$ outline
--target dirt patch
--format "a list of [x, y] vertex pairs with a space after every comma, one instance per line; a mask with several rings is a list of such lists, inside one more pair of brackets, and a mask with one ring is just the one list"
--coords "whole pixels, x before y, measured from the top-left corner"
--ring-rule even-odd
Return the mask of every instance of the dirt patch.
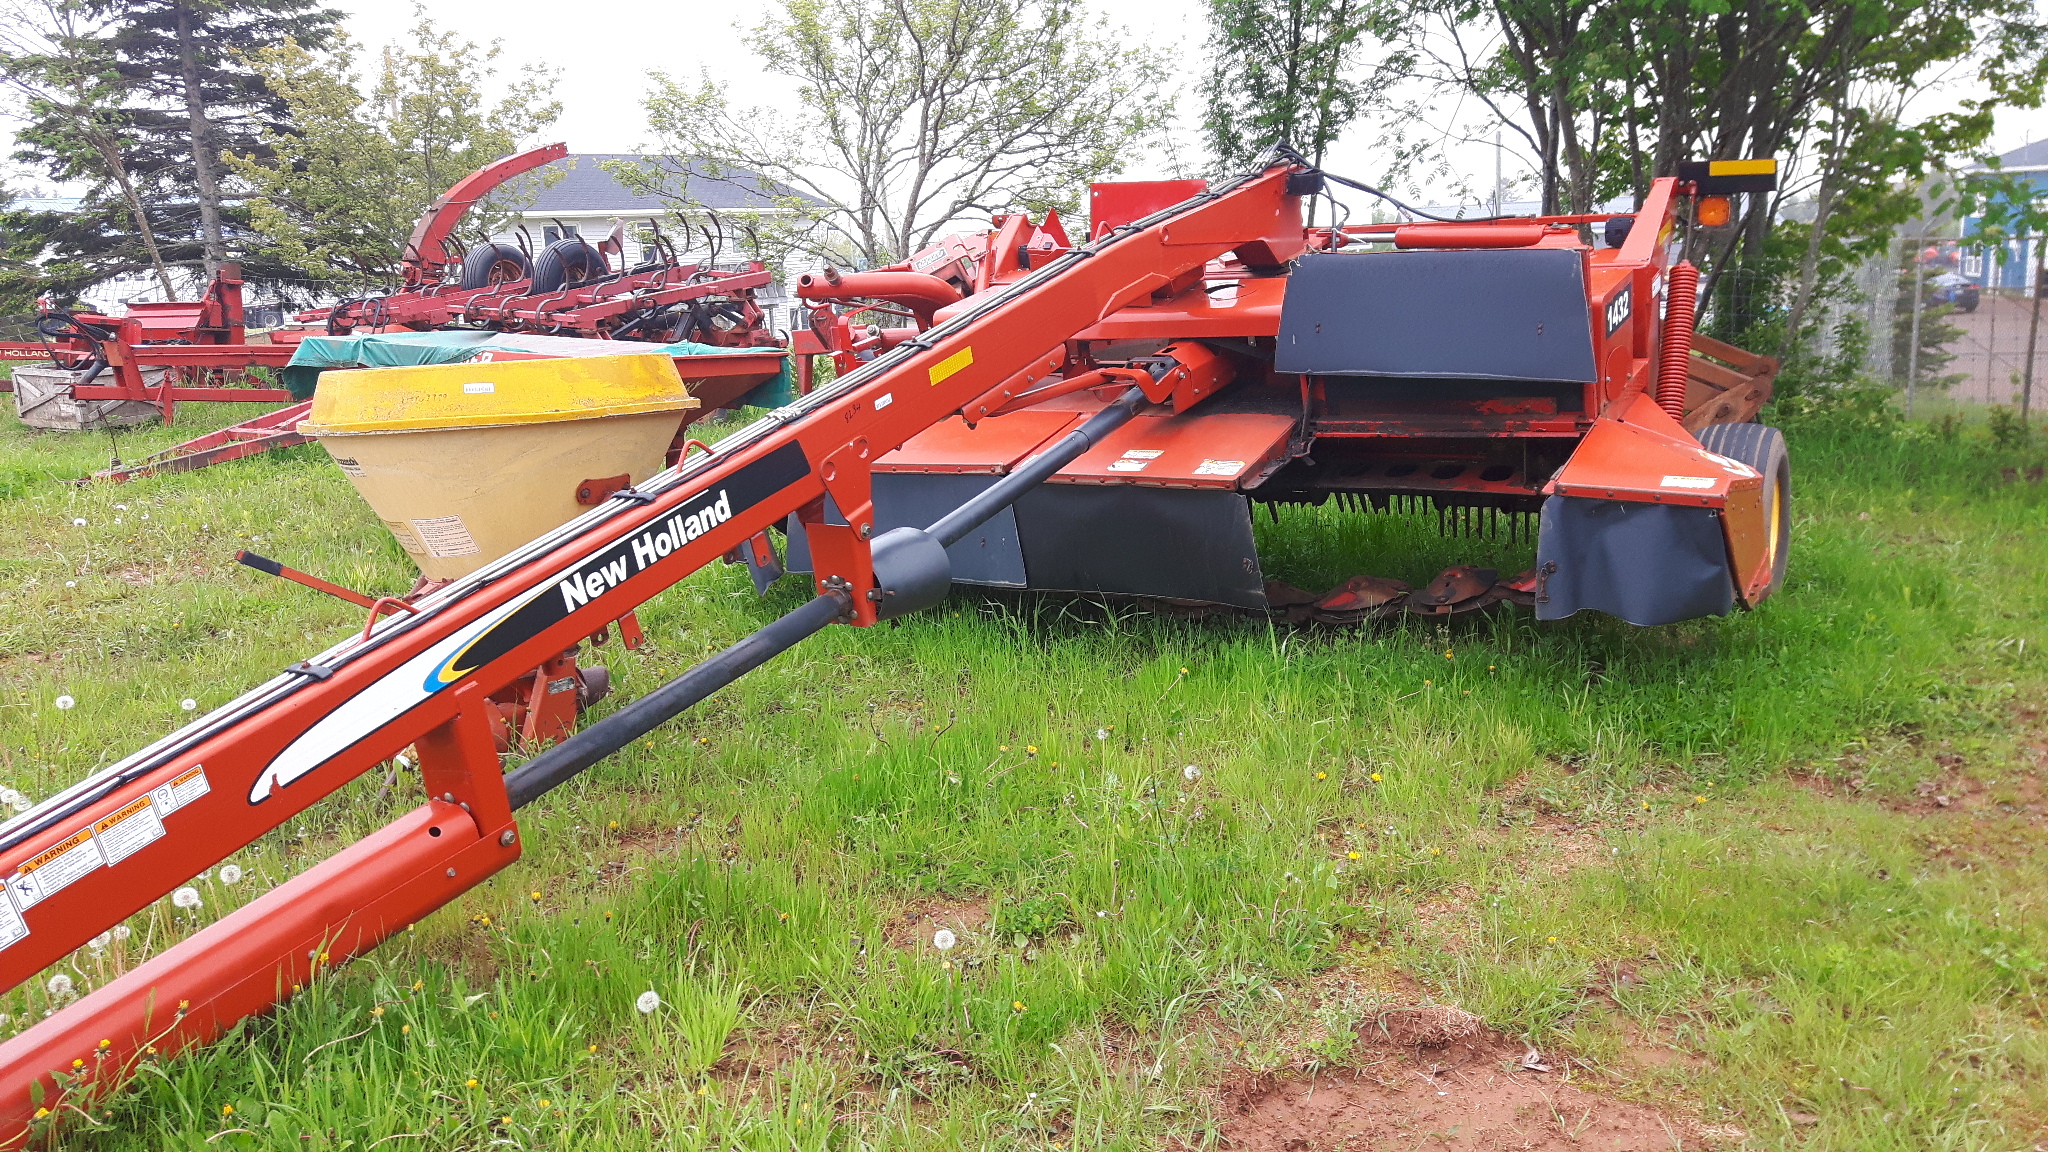
[[1426, 1006], [1392, 1011], [1360, 1031], [1360, 1040], [1369, 1050], [1363, 1067], [1300, 1079], [1249, 1078], [1224, 1090], [1221, 1147], [1244, 1152], [1363, 1152], [1385, 1148], [1536, 1152], [1666, 1152], [1726, 1146], [1744, 1138], [1739, 1129], [1703, 1126], [1691, 1118], [1604, 1096], [1571, 1082], [1570, 1070], [1480, 1027], [1476, 1019], [1454, 1008]]
[[933, 937], [941, 929], [951, 930], [963, 943], [985, 931], [991, 920], [991, 910], [987, 900], [951, 901], [934, 900], [910, 905], [889, 920], [883, 930], [884, 940], [892, 947], [903, 950], [928, 949], [933, 947]]

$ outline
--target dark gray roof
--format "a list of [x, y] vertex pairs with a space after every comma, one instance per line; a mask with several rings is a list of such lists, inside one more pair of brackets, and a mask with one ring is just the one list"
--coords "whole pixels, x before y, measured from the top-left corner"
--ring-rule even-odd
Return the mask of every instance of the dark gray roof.
[[[2048, 165], [2048, 139], [2030, 143], [2020, 148], [1999, 155], [2001, 169], [2040, 168]], [[1981, 163], [1968, 166], [1967, 171], [1986, 171], [1987, 167]]]
[[676, 173], [687, 171], [688, 177], [668, 176], [669, 187], [684, 185], [691, 200], [713, 209], [774, 208], [776, 198], [800, 194], [749, 171], [725, 168], [713, 173], [702, 161], [690, 160], [685, 168], [679, 158], [647, 157], [635, 154], [571, 154], [537, 169], [534, 175], [511, 182], [507, 189], [518, 197], [521, 183], [556, 171], [562, 174], [554, 183], [535, 192], [525, 212], [533, 214], [584, 212], [613, 212], [630, 215], [659, 214], [670, 206], [657, 196], [635, 194], [620, 184], [601, 164], [606, 161], [630, 161]]

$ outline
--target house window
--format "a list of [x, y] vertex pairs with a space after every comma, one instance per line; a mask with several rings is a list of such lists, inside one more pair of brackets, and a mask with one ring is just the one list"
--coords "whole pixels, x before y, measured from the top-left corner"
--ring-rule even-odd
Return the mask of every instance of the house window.
[[543, 229], [544, 240], [546, 244], [552, 244], [566, 237], [574, 237], [579, 235], [579, 226], [573, 225], [564, 225], [562, 226], [548, 226]]
[[1979, 251], [1966, 252], [1962, 261], [1962, 274], [1969, 278], [1981, 278], [1984, 271], [1984, 255]]

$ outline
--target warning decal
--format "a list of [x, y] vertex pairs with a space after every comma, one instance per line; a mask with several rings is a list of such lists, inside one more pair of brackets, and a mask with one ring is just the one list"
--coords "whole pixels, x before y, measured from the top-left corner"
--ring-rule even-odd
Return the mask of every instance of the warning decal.
[[0, 949], [4, 949], [25, 938], [30, 934], [24, 919], [11, 898], [4, 894], [0, 894]]
[[1235, 476], [1245, 468], [1244, 460], [1227, 460], [1205, 459], [1192, 471], [1195, 476]]
[[458, 515], [441, 517], [412, 519], [410, 523], [431, 555], [444, 558], [478, 554], [480, 548]]
[[396, 521], [382, 521], [407, 553], [414, 555], [424, 555], [425, 551], [412, 530], [405, 523]]
[[157, 787], [150, 793], [160, 817], [166, 817], [183, 806], [208, 794], [211, 789], [202, 766], [195, 764], [166, 784]]
[[89, 828], [80, 830], [22, 864], [17, 873], [8, 883], [17, 906], [24, 910], [49, 897], [100, 867], [105, 862]]
[[109, 865], [117, 864], [166, 834], [165, 829], [149, 795], [138, 798], [93, 825], [94, 837]]

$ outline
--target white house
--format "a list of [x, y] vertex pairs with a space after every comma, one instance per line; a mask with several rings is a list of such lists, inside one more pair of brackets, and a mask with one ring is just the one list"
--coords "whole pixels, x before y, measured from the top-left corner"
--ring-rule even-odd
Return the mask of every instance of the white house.
[[[701, 162], [633, 154], [580, 153], [568, 155], [508, 184], [505, 194], [520, 206], [515, 224], [491, 239], [517, 244], [535, 256], [548, 245], [571, 235], [599, 242], [618, 228], [623, 231], [624, 257], [629, 267], [649, 258], [657, 235], [679, 259], [702, 261], [721, 267], [742, 266], [756, 249], [745, 231], [752, 220], [789, 213], [786, 198], [801, 195], [751, 172], [725, 170], [714, 178]], [[604, 166], [606, 162], [633, 163], [664, 175], [670, 191], [684, 191], [693, 206], [680, 210], [690, 226], [686, 233], [670, 200], [628, 189]], [[774, 285], [763, 294], [764, 300], [783, 298], [783, 285]]]

